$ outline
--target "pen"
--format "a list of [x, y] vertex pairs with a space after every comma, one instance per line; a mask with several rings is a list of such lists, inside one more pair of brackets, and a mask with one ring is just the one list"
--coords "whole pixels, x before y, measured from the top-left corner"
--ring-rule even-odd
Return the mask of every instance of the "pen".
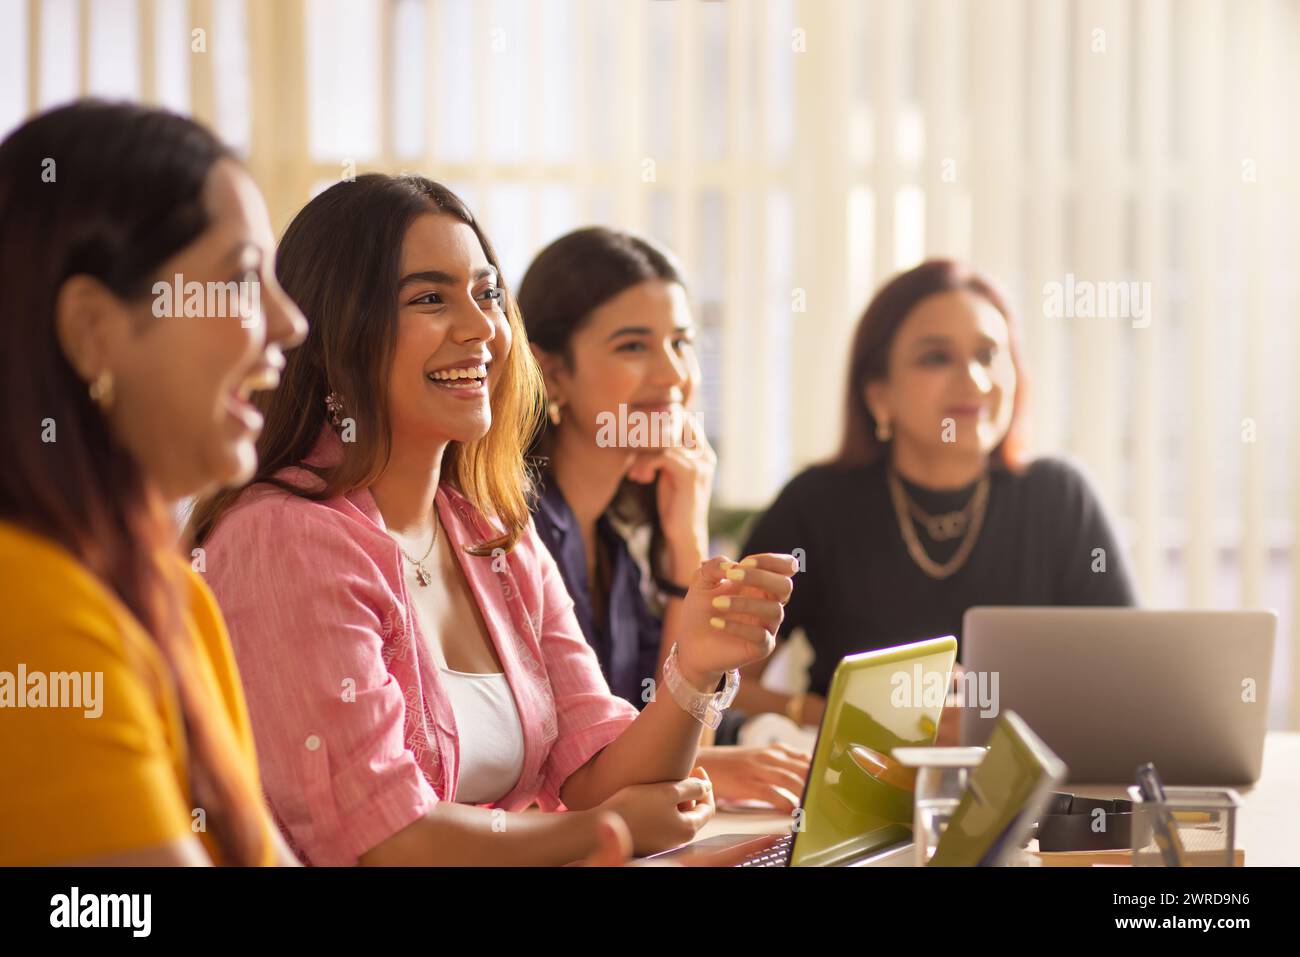
[[1154, 765], [1149, 762], [1137, 768], [1137, 783], [1144, 801], [1151, 803], [1154, 818], [1153, 825], [1153, 837], [1167, 866], [1174, 867], [1184, 866], [1183, 847], [1177, 833], [1177, 823], [1167, 808], [1164, 789]]

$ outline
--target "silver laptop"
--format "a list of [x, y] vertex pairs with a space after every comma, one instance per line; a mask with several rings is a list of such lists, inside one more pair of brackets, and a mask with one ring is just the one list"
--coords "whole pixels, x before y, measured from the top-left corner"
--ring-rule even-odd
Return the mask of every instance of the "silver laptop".
[[984, 745], [1001, 710], [1015, 710], [1068, 766], [1070, 783], [1130, 783], [1139, 764], [1153, 761], [1165, 783], [1207, 785], [1248, 784], [1260, 778], [1277, 616], [1273, 611], [1172, 611], [1085, 607], [975, 607], [964, 614], [961, 661], [970, 674], [963, 680], [962, 744]]

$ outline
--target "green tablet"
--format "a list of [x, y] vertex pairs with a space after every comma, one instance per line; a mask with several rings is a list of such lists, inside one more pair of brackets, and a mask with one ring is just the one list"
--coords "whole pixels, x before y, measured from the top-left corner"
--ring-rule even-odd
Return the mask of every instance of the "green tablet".
[[950, 820], [929, 862], [929, 866], [992, 866], [1004, 863], [1014, 854], [1045, 804], [1053, 788], [1065, 778], [1066, 767], [1017, 714], [1005, 710], [989, 738], [988, 751], [981, 764], [971, 772], [968, 786]]

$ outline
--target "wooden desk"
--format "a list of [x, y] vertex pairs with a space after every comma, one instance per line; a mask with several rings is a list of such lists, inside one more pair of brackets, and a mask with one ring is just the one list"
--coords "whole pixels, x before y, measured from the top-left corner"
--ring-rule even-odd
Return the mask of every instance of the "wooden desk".
[[[1266, 738], [1262, 776], [1255, 786], [1236, 788], [1243, 798], [1243, 806], [1238, 813], [1237, 844], [1244, 849], [1247, 866], [1300, 866], [1300, 732], [1270, 732]], [[697, 839], [732, 833], [772, 834], [787, 832], [791, 818], [783, 813], [719, 812], [701, 831]], [[1071, 792], [1094, 797], [1126, 797], [1126, 786], [1073, 786], [1065, 785]]]

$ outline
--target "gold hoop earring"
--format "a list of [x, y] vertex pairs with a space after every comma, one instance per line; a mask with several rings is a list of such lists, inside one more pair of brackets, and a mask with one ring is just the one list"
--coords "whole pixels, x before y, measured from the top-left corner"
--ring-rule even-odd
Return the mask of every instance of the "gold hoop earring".
[[101, 411], [106, 413], [111, 409], [114, 398], [114, 385], [112, 373], [108, 370], [103, 370], [89, 386], [89, 397], [100, 407]]
[[892, 427], [887, 419], [878, 419], [875, 432], [876, 439], [880, 442], [889, 442], [892, 438]]
[[561, 419], [561, 408], [558, 402], [554, 401], [550, 401], [547, 406], [547, 415], [552, 426], [559, 426]]

